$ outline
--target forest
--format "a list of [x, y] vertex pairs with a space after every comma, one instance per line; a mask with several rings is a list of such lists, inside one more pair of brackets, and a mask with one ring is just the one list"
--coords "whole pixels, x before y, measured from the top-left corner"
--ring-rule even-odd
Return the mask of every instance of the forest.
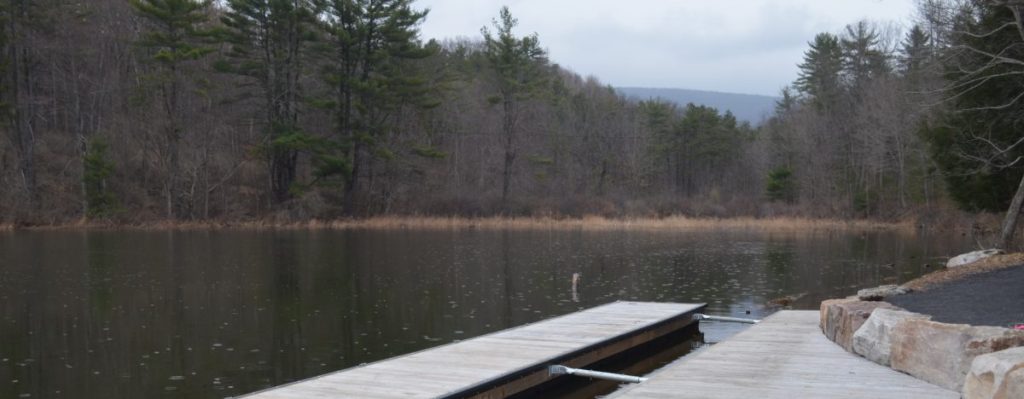
[[919, 218], [956, 208], [969, 212], [1006, 211], [1022, 182], [1024, 95], [1024, 27], [1018, 1], [920, 0], [912, 27], [874, 21], [853, 21], [838, 32], [823, 32], [809, 39], [797, 80], [781, 91], [775, 112], [754, 125], [710, 107], [625, 98], [595, 77], [583, 77], [551, 61], [539, 35], [517, 31], [517, 20], [507, 7], [495, 11], [494, 22], [469, 39], [424, 40], [417, 27], [431, 14], [408, 0], [185, 0], [0, 0], [0, 223], [20, 225], [68, 224], [86, 220], [132, 223], [191, 220], [234, 221], [267, 220], [284, 222], [379, 215], [661, 217], [666, 215], [898, 219]]

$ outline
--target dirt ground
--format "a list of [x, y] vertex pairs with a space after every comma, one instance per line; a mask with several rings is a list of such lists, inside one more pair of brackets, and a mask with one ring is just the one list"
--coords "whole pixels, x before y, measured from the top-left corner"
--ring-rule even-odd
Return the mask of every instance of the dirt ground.
[[957, 323], [1006, 327], [1024, 323], [1024, 254], [1016, 253], [997, 256], [957, 268], [944, 270], [924, 276], [904, 285], [915, 290], [909, 294], [886, 298], [888, 302], [911, 311], [932, 315], [934, 321], [949, 323]]

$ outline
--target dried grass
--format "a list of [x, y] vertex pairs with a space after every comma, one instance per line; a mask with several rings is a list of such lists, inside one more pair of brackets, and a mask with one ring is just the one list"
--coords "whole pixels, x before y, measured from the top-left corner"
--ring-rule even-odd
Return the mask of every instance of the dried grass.
[[617, 218], [591, 217], [560, 219], [552, 218], [510, 218], [498, 217], [476, 218], [406, 217], [379, 217], [366, 219], [319, 222], [309, 222], [316, 226], [344, 229], [419, 229], [442, 230], [475, 229], [513, 230], [518, 229], [589, 230], [601, 231], [606, 230], [706, 230], [711, 229], [769, 231], [869, 230], [914, 228], [911, 223], [888, 223], [862, 220], [850, 221], [818, 219], [784, 218], [759, 219], [755, 218], [694, 218], [675, 216], [663, 218]]
[[913, 231], [914, 225], [909, 222], [896, 223], [862, 220], [817, 219], [784, 217], [778, 218], [695, 218], [676, 216], [661, 218], [621, 218], [587, 217], [580, 218], [492, 217], [477, 218], [414, 216], [384, 216], [361, 219], [316, 220], [284, 223], [264, 220], [241, 222], [220, 222], [214, 221], [186, 222], [163, 221], [139, 224], [124, 224], [80, 221], [72, 224], [48, 226], [35, 226], [31, 229], [74, 229], [183, 230], [250, 229], [258, 230], [291, 229], [325, 229], [342, 230], [351, 229], [374, 230], [465, 230], [471, 229], [490, 230], [575, 230], [598, 231], [629, 230], [671, 230], [684, 231], [715, 230], [774, 231], [795, 232], [893, 230]]
[[1013, 254], [997, 255], [987, 258], [962, 266], [950, 269], [945, 269], [925, 275], [904, 284], [904, 286], [915, 291], [924, 291], [939, 285], [964, 278], [968, 276], [1012, 267], [1024, 265], [1024, 253], [1011, 253]]

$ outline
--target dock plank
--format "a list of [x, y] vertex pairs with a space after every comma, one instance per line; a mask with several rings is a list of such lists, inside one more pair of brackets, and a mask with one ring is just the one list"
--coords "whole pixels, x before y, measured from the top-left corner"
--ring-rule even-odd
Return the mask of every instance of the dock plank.
[[[692, 323], [692, 314], [704, 309], [702, 304], [649, 303], [641, 302], [615, 302], [582, 311], [378, 362], [332, 373], [250, 394], [247, 399], [286, 399], [304, 397], [348, 397], [389, 399], [396, 398], [426, 398], [445, 397], [478, 389], [486, 390], [499, 381], [530, 378], [543, 382], [546, 378], [546, 366], [571, 359], [589, 362], [597, 348], [623, 347], [638, 334], [653, 335], [643, 339], [654, 339], [654, 330], [663, 335], [667, 326], [680, 327]], [[510, 382], [507, 389], [512, 393], [529, 384]]]
[[788, 399], [809, 397], [901, 399], [914, 398], [960, 398], [959, 393], [947, 390], [879, 365], [847, 352], [824, 337], [818, 326], [820, 318], [817, 311], [783, 311], [770, 316], [760, 323], [724, 341], [674, 362], [651, 375], [649, 381], [624, 387], [606, 398], [613, 399], [698, 398], [769, 398]]

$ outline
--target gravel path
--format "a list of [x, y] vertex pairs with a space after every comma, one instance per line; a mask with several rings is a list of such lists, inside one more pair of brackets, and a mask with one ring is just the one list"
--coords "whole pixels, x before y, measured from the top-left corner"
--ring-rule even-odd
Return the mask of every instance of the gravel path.
[[925, 291], [886, 298], [888, 302], [908, 310], [933, 316], [933, 320], [939, 322], [1008, 327], [1014, 324], [1024, 323], [1024, 264], [990, 272], [966, 276], [961, 279], [937, 285]]

